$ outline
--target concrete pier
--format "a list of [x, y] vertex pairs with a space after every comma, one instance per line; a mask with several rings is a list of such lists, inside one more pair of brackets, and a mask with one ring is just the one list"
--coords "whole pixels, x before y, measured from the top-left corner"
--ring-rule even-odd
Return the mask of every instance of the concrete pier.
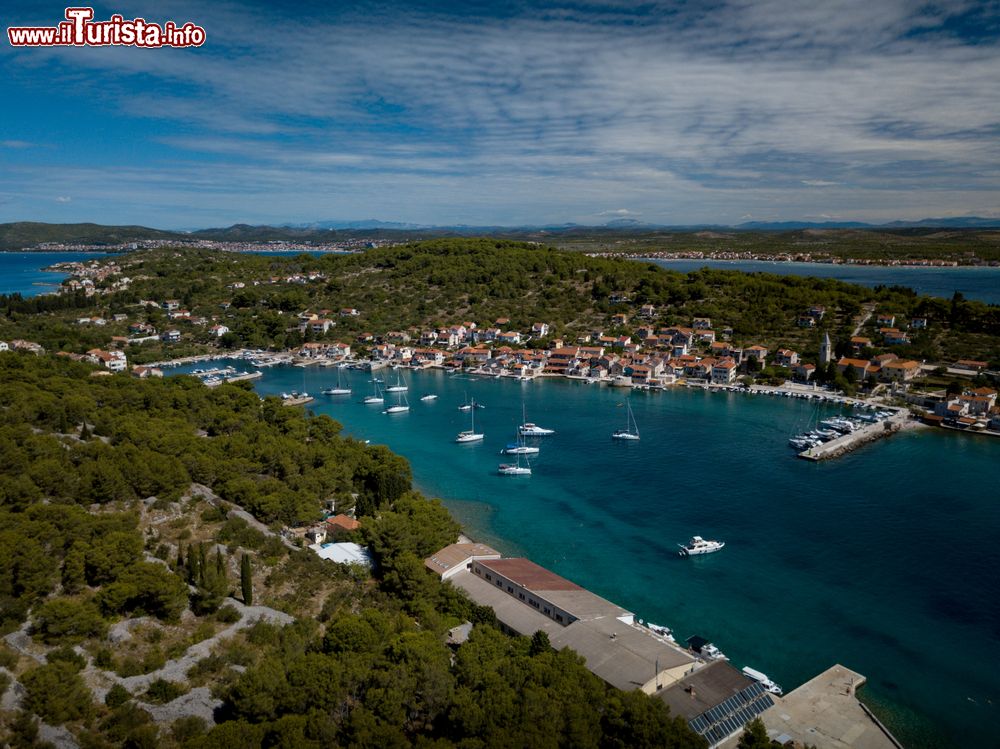
[[[775, 698], [775, 705], [760, 715], [769, 736], [783, 743], [792, 740], [821, 749], [902, 749], [898, 741], [857, 698], [854, 692], [865, 683], [865, 677], [841, 665], [835, 665], [781, 698]], [[722, 745], [727, 749], [734, 748], [739, 740], [735, 737]]]
[[880, 439], [901, 430], [909, 419], [909, 413], [904, 410], [896, 413], [884, 421], [866, 425], [852, 432], [833, 439], [816, 447], [811, 447], [799, 453], [798, 457], [808, 460], [817, 461], [835, 458], [854, 450], [863, 445]]

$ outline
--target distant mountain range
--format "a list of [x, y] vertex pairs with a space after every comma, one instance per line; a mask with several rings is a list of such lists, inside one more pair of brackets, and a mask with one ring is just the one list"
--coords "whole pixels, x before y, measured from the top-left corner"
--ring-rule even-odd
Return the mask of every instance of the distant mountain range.
[[320, 243], [361, 237], [395, 239], [417, 239], [436, 236], [493, 235], [519, 238], [627, 234], [653, 234], [661, 232], [689, 232], [702, 231], [743, 232], [819, 230], [891, 231], [948, 229], [965, 230], [1000, 228], [1000, 218], [969, 217], [931, 218], [914, 221], [896, 221], [880, 224], [846, 221], [809, 222], [805, 221], [747, 222], [736, 225], [707, 224], [689, 225], [666, 225], [645, 223], [632, 219], [616, 219], [600, 225], [588, 225], [571, 223], [533, 226], [475, 226], [461, 225], [443, 226], [381, 221], [374, 219], [355, 221], [321, 221], [304, 224], [286, 224], [277, 226], [240, 224], [222, 228], [211, 228], [188, 231], [169, 231], [140, 226], [108, 226], [90, 223], [70, 224], [52, 224], [36, 222], [20, 222], [0, 224], [0, 251], [34, 247], [40, 243], [113, 245], [147, 239], [202, 239], [237, 242], [293, 241]]

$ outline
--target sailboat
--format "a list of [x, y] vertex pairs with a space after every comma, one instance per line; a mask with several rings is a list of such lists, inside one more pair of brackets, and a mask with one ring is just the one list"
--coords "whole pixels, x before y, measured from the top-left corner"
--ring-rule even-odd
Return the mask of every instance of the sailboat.
[[397, 396], [396, 403], [385, 410], [385, 414], [390, 414], [401, 413], [409, 411], [410, 407], [406, 398], [405, 392], [396, 391]]
[[612, 433], [611, 438], [617, 440], [639, 440], [640, 436], [631, 407], [629, 400], [626, 400], [627, 412], [627, 421], [625, 429], [619, 429]]
[[466, 391], [465, 396], [465, 402], [458, 407], [458, 410], [463, 411], [469, 411], [473, 410], [474, 406], [474, 400], [470, 402], [468, 397], [468, 393]]
[[474, 418], [475, 408], [475, 401], [473, 400], [470, 405], [471, 429], [460, 432], [455, 439], [455, 443], [467, 443], [481, 441], [484, 439], [485, 435], [482, 433], [477, 433], [475, 430]]
[[363, 401], [364, 404], [381, 404], [384, 402], [384, 398], [379, 388], [379, 382], [376, 378], [372, 380], [373, 386], [373, 394], [365, 397]]
[[385, 393], [389, 393], [404, 392], [408, 391], [408, 387], [405, 383], [402, 378], [402, 374], [397, 371], [397, 380], [396, 384], [390, 386], [385, 389]]
[[541, 427], [532, 422], [527, 422], [525, 418], [525, 407], [522, 401], [522, 424], [519, 428], [519, 433], [523, 436], [534, 436], [532, 437], [548, 436], [554, 434], [556, 430]]
[[530, 446], [526, 444], [519, 430], [515, 430], [515, 441], [506, 445], [500, 453], [505, 454], [521, 455], [536, 454], [540, 453], [540, 448], [536, 446]]
[[420, 399], [422, 401], [432, 401], [437, 399], [439, 397], [435, 394], [431, 393], [423, 395]]
[[351, 389], [343, 386], [342, 379], [342, 367], [337, 367], [338, 379], [337, 386], [322, 390], [322, 393], [326, 395], [351, 395]]
[[[529, 465], [521, 466], [521, 455], [519, 452], [516, 456], [516, 462], [512, 464], [508, 463], [500, 464], [498, 467], [498, 475], [532, 475], [532, 470]], [[527, 458], [525, 460], [527, 463]]]

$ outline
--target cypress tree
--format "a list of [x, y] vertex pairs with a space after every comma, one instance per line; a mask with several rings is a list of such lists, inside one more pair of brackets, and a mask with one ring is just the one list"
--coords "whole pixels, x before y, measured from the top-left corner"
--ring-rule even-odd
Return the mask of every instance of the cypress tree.
[[187, 577], [189, 584], [195, 584], [199, 578], [199, 572], [198, 565], [199, 559], [195, 545], [191, 544], [188, 548], [187, 563]]
[[197, 584], [201, 586], [205, 586], [207, 570], [207, 556], [205, 544], [203, 542], [198, 544], [198, 569]]
[[248, 555], [244, 553], [241, 558], [240, 572], [241, 586], [243, 601], [247, 606], [253, 606], [253, 595], [252, 572], [251, 562]]

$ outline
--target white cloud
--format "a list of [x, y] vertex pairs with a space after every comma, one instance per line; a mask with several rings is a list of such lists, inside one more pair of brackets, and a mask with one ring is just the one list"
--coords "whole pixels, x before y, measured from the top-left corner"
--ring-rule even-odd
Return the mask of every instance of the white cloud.
[[624, 218], [629, 217], [641, 216], [642, 213], [623, 208], [620, 209], [606, 210], [600, 212], [594, 215], [604, 217], [611, 216]]
[[[304, 220], [354, 210], [354, 195], [365, 195], [356, 215], [439, 223], [456, 214], [471, 222], [568, 220], [572, 217], [642, 215], [656, 221], [734, 220], [750, 212], [771, 215], [778, 203], [787, 218], [833, 210], [844, 216], [878, 213], [885, 218], [903, 217], [922, 205], [995, 207], [1000, 191], [1000, 52], [995, 44], [966, 45], [939, 29], [943, 11], [899, 0], [804, 3], [787, 0], [734, 0], [711, 9], [625, 2], [542, 10], [531, 7], [501, 21], [368, 6], [331, 17], [288, 18], [264, 9], [251, 17], [237, 4], [176, 4], [164, 17], [189, 18], [206, 27], [211, 43], [201, 50], [38, 50], [33, 63], [72, 79], [82, 92], [101, 84], [127, 115], [166, 121], [154, 137], [177, 155], [171, 164], [148, 164], [150, 198], [196, 215], [208, 199], [221, 215], [254, 219], [234, 211], [315, 212]], [[157, 80], [156, 95], [136, 96], [132, 81]], [[955, 0], [948, 12], [960, 13], [976, 6]], [[262, 175], [263, 184], [236, 180], [250, 172]], [[633, 206], [619, 214], [605, 208], [608, 203]], [[194, 165], [207, 155], [216, 161], [211, 168]], [[77, 184], [74, 195], [99, 186]]]
[[72, 198], [68, 196], [57, 196], [55, 199], [56, 202], [61, 203], [68, 203], [72, 201]]

